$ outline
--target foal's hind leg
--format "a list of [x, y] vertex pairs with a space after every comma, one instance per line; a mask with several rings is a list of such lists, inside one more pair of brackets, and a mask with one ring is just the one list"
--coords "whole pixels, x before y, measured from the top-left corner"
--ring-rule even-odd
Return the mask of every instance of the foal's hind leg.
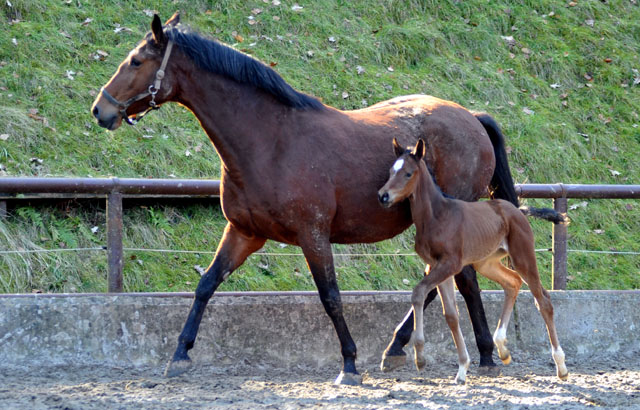
[[477, 271], [489, 279], [499, 283], [505, 292], [505, 297], [501, 314], [493, 339], [498, 351], [498, 355], [504, 364], [507, 365], [511, 363], [511, 356], [506, 344], [506, 333], [514, 305], [520, 288], [522, 284], [522, 279], [516, 272], [506, 267], [500, 263], [499, 259], [489, 259], [473, 265]]
[[171, 378], [187, 371], [191, 365], [191, 361], [187, 353], [194, 345], [199, 326], [207, 303], [217, 288], [227, 276], [243, 263], [249, 255], [262, 247], [266, 240], [261, 238], [253, 237], [247, 237], [240, 233], [229, 224], [227, 224], [213, 261], [201, 278], [195, 292], [195, 297], [186, 322], [178, 339], [178, 345], [172, 359], [168, 364], [164, 375]]
[[539, 275], [536, 262], [533, 244], [533, 238], [527, 221], [525, 227], [523, 223], [524, 229], [519, 227], [512, 227], [509, 239], [509, 244], [510, 254], [514, 268], [522, 277], [529, 287], [531, 292], [535, 299], [536, 305], [542, 316], [546, 325], [552, 349], [552, 356], [556, 365], [557, 375], [562, 381], [568, 379], [568, 371], [565, 364], [565, 356], [558, 339], [553, 316], [554, 312], [549, 293], [542, 286]]
[[455, 291], [453, 278], [449, 278], [440, 284], [437, 289], [441, 299], [445, 319], [451, 331], [458, 354], [458, 362], [459, 368], [454, 382], [460, 384], [465, 384], [467, 371], [470, 365], [470, 360], [462, 332], [459, 325], [459, 316], [455, 300]]

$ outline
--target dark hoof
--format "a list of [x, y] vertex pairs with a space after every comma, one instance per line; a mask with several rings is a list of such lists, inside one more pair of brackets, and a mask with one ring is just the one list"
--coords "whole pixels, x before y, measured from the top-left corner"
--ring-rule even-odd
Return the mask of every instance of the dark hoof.
[[488, 357], [482, 357], [481, 356], [479, 365], [482, 369], [482, 367], [494, 367], [497, 365], [496, 364], [493, 360], [493, 359], [490, 354]]
[[501, 368], [497, 366], [495, 364], [492, 366], [480, 366], [478, 369], [477, 374], [481, 376], [494, 377], [498, 377], [501, 373]]
[[362, 375], [355, 373], [345, 373], [343, 370], [336, 379], [334, 383], [336, 385], [346, 385], [357, 386], [362, 384]]
[[192, 366], [192, 361], [188, 359], [186, 360], [181, 360], [177, 361], [171, 360], [167, 365], [164, 375], [166, 377], [175, 377], [180, 375], [188, 371]]
[[386, 352], [383, 355], [382, 360], [380, 366], [381, 371], [385, 372], [389, 372], [400, 368], [406, 365], [407, 358], [406, 354], [400, 355], [393, 355], [395, 356], [387, 355]]

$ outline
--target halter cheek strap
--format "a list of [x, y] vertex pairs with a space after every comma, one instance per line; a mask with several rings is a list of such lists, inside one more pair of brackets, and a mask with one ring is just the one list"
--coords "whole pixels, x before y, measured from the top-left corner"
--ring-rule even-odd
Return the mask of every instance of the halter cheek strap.
[[[142, 119], [149, 111], [161, 108], [155, 103], [155, 97], [160, 89], [162, 81], [165, 76], [165, 71], [173, 45], [173, 41], [169, 41], [160, 66], [155, 76], [155, 80], [152, 84], [151, 83], [146, 91], [135, 96], [124, 102], [121, 102], [108, 93], [106, 89], [102, 86], [101, 93], [110, 103], [119, 108], [119, 112], [123, 119], [130, 125], [134, 125]], [[133, 119], [128, 116], [126, 112], [129, 106], [149, 96], [151, 96], [151, 100], [149, 102], [149, 107], [139, 115], [136, 115]]]

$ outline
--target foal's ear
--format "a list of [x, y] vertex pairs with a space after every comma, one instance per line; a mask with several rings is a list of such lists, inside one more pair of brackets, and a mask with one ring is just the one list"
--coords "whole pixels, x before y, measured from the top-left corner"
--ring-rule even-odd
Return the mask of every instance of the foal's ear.
[[174, 26], [180, 23], [180, 12], [178, 11], [176, 11], [170, 19], [165, 22], [165, 25], [168, 26]]
[[162, 45], [166, 42], [166, 38], [164, 34], [161, 21], [158, 15], [154, 14], [151, 26], [153, 38], [157, 45]]
[[394, 136], [393, 143], [394, 151], [396, 156], [399, 157], [404, 154], [405, 150], [398, 142], [396, 138]]
[[412, 157], [413, 155], [418, 161], [422, 159], [424, 157], [425, 153], [425, 143], [424, 141], [421, 137], [416, 144], [412, 153]]

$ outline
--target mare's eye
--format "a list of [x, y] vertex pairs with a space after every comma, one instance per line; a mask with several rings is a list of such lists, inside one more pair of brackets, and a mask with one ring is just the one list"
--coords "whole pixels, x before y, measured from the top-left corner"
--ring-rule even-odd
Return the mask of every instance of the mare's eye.
[[412, 173], [407, 173], [405, 174], [406, 178], [410, 178], [412, 175]]
[[141, 64], [142, 63], [138, 60], [134, 58], [132, 58], [130, 63], [131, 65], [131, 66], [135, 67], [139, 67]]

